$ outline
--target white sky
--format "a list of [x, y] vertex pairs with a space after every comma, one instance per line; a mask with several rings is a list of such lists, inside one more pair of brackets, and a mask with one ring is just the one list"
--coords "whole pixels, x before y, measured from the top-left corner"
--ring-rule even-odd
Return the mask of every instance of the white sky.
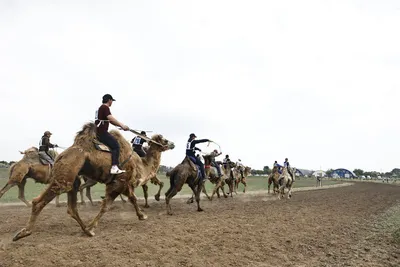
[[[228, 153], [232, 160], [242, 159], [243, 163], [257, 169], [288, 157], [292, 166], [305, 169], [360, 168], [365, 170], [388, 171], [399, 166], [398, 157], [400, 131], [398, 105], [400, 94], [400, 1], [349, 1], [302, 1], [292, 0], [270, 1], [188, 1], [4, 1], [0, 1], [0, 86], [3, 110], [0, 160], [19, 160], [21, 156], [18, 151], [37, 145], [45, 129], [54, 132], [51, 141], [62, 146], [71, 146], [75, 134], [85, 122], [92, 120], [104, 94], [109, 92], [117, 100], [111, 108], [112, 115], [132, 128], [152, 130], [175, 142], [176, 148], [163, 154], [162, 165], [175, 166], [183, 159], [188, 136], [192, 131], [200, 138], [209, 138], [220, 144], [224, 155]], [[205, 151], [216, 146], [197, 145]], [[131, 133], [123, 132], [129, 140], [134, 137]]]

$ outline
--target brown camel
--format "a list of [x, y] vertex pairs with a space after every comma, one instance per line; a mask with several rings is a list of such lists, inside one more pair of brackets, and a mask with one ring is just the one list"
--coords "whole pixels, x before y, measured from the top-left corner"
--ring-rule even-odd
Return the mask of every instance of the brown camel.
[[246, 191], [247, 184], [246, 179], [249, 175], [251, 170], [251, 167], [245, 166], [243, 172], [243, 177], [242, 179], [240, 171], [239, 169], [235, 170], [237, 171], [236, 179], [235, 180], [235, 193], [238, 188], [238, 187], [241, 182], [244, 186], [243, 193], [247, 192]]
[[165, 194], [166, 200], [167, 213], [172, 216], [172, 211], [170, 201], [178, 192], [180, 192], [184, 184], [187, 183], [190, 188], [191, 188], [196, 199], [197, 205], [197, 211], [204, 211], [200, 206], [200, 193], [203, 187], [204, 182], [200, 178], [201, 175], [197, 169], [196, 165], [192, 161], [187, 155], [183, 161], [174, 168], [169, 172], [166, 173], [167, 177], [170, 177], [170, 187]]
[[[134, 193], [134, 187], [140, 186], [155, 175], [160, 163], [162, 152], [175, 147], [173, 143], [167, 140], [161, 135], [153, 135], [149, 142], [149, 150], [145, 158], [140, 158], [137, 154], [132, 151], [130, 144], [117, 130], [111, 130], [110, 132], [116, 139], [120, 147], [120, 167], [127, 172], [116, 175], [110, 175], [111, 161], [111, 154], [108, 147], [96, 140], [96, 125], [93, 123], [86, 123], [75, 137], [73, 145], [62, 152], [57, 158], [51, 173], [52, 180], [47, 189], [32, 201], [32, 212], [26, 227], [22, 229], [14, 236], [13, 241], [31, 235], [34, 226], [37, 218], [42, 210], [56, 195], [67, 192], [68, 196], [68, 213], [78, 222], [84, 233], [90, 236], [95, 236], [94, 230], [97, 226], [100, 219], [118, 195], [122, 194], [126, 195], [135, 208], [137, 216], [141, 220], [147, 219], [146, 215], [142, 213], [137, 203], [137, 199]], [[100, 211], [96, 217], [86, 226], [81, 219], [78, 213], [77, 206], [77, 194], [80, 184], [80, 180], [75, 178], [79, 175], [83, 175], [93, 180], [106, 184], [105, 197], [102, 203]]]
[[268, 177], [268, 195], [270, 192], [270, 187], [272, 183], [273, 185], [273, 194], [276, 195], [274, 194], [278, 193], [279, 183], [278, 184], [280, 174], [279, 174], [277, 165], [276, 167], [275, 165], [272, 170], [272, 171]]

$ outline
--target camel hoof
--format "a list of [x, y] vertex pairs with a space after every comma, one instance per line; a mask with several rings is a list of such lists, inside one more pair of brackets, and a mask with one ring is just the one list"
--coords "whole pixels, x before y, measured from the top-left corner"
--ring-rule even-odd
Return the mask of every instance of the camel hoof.
[[155, 195], [155, 200], [158, 201], [160, 200], [160, 195]]
[[147, 208], [151, 207], [147, 204], [143, 206], [145, 207], [143, 208]]
[[16, 241], [27, 236], [31, 235], [31, 231], [27, 231], [26, 228], [21, 229], [17, 234], [16, 232], [15, 236], [14, 234], [13, 241]]
[[146, 220], [148, 218], [147, 215], [143, 214], [144, 215], [139, 216], [139, 220]]
[[202, 208], [197, 208], [199, 209], [196, 211], [201, 212], [204, 210]]
[[224, 198], [228, 198], [228, 196], [226, 195], [224, 195]]
[[169, 215], [173, 215], [173, 213], [169, 211], [166, 213]]
[[91, 237], [95, 236], [94, 230], [92, 229], [85, 229], [85, 231], [84, 231], [86, 235], [87, 235]]

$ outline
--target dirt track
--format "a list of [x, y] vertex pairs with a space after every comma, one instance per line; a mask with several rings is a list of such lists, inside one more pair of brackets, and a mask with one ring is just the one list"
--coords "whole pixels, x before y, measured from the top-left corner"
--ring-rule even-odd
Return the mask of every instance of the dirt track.
[[[195, 204], [185, 204], [183, 199], [172, 200], [174, 216], [166, 216], [164, 202], [151, 202], [151, 208], [144, 210], [149, 217], [147, 221], [139, 221], [130, 204], [115, 203], [113, 209], [106, 213], [96, 230], [96, 236], [91, 238], [84, 236], [78, 225], [66, 212], [66, 207], [57, 208], [53, 205], [46, 207], [38, 219], [36, 227], [32, 235], [16, 242], [11, 241], [13, 234], [24, 226], [30, 214], [30, 209], [25, 207], [0, 207], [0, 266], [259, 266], [400, 266], [400, 245], [393, 243], [391, 235], [383, 225], [387, 210], [398, 209], [400, 201], [400, 187], [391, 185], [367, 183], [356, 183], [355, 185], [324, 190], [294, 192], [293, 199], [280, 201], [266, 197], [254, 195], [242, 195], [226, 199], [216, 199], [212, 202], [202, 201], [204, 212], [198, 213], [195, 208]], [[80, 207], [80, 215], [87, 221], [97, 214], [99, 207], [86, 206]]]

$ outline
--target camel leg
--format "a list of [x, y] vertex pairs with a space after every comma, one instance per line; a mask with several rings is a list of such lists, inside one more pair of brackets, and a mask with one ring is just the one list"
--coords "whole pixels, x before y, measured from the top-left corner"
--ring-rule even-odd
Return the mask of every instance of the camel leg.
[[8, 190], [17, 185], [16, 183], [9, 183], [9, 182], [1, 189], [0, 194], [0, 199]]
[[91, 197], [91, 187], [86, 187], [86, 196], [89, 200], [90, 201], [92, 206], [95, 206]]
[[167, 212], [168, 215], [172, 215], [173, 214], [172, 211], [170, 201], [178, 192], [175, 186], [171, 186], [167, 191], [165, 194], [165, 196]]
[[221, 180], [220, 183], [220, 185], [219, 190], [220, 188], [223, 194], [224, 198], [227, 198], [228, 197], [224, 189], [225, 182]]
[[202, 190], [202, 188], [204, 184], [204, 183], [202, 184], [198, 184], [197, 186], [195, 185], [190, 185], [191, 188], [195, 196], [197, 204], [197, 210], [200, 212], [204, 210], [200, 207], [200, 194]]
[[32, 202], [32, 208], [31, 215], [28, 222], [27, 226], [19, 231], [13, 238], [13, 241], [16, 241], [24, 237], [31, 235], [34, 225], [38, 216], [45, 206], [49, 203], [56, 197], [58, 189], [59, 189], [58, 186], [53, 183], [47, 187], [47, 189], [38, 197], [33, 199]]
[[107, 190], [108, 188], [108, 186], [106, 186], [106, 193], [105, 197], [102, 202], [101, 208], [99, 212], [95, 218], [89, 223], [85, 230], [85, 233], [88, 232], [90, 233], [90, 236], [94, 236], [94, 230], [97, 226], [100, 219], [104, 214], [104, 213], [108, 211], [109, 207], [113, 203], [115, 199], [120, 193], [120, 192], [113, 191], [111, 190]]
[[208, 195], [206, 190], [205, 187], [205, 183], [203, 183], [201, 187], [201, 191], [206, 195], [209, 200], [212, 200], [210, 196]]
[[56, 195], [56, 201], [55, 199], [56, 205], [56, 207], [61, 207], [60, 203], [59, 202], [59, 195]]
[[87, 230], [85, 225], [81, 219], [78, 212], [77, 205], [77, 192], [79, 189], [80, 182], [79, 178], [77, 178], [74, 183], [74, 188], [67, 193], [68, 194], [68, 198], [67, 203], [68, 201], [68, 207], [67, 212], [72, 218], [76, 220], [81, 227], [85, 234], [89, 236], [94, 236], [94, 233]]
[[93, 207], [94, 205], [94, 204], [91, 197], [91, 187], [97, 184], [97, 181], [96, 181], [89, 179], [84, 183], [84, 184], [79, 187], [79, 192], [80, 190], [83, 194], [83, 190], [86, 189], [86, 196], [89, 200], [91, 203]]
[[128, 202], [123, 198], [122, 194], [121, 193], [120, 195], [121, 201], [124, 203]]
[[140, 209], [137, 203], [137, 197], [135, 195], [133, 190], [130, 191], [132, 192], [129, 192], [128, 198], [131, 203], [134, 207], [136, 211], [137, 217], [138, 215], [139, 220], [145, 220], [147, 219], [147, 215], [144, 214]]
[[[213, 197], [217, 192], [218, 188], [219, 190], [220, 183], [218, 180], [216, 184], [214, 187], [210, 198], [209, 199], [211, 202], [213, 198]], [[220, 198], [219, 191], [217, 195], [218, 197], [219, 198]]]
[[86, 204], [84, 200], [84, 197], [83, 190], [79, 190], [81, 200], [81, 204], [84, 205]]
[[147, 184], [143, 184], [145, 185], [142, 185], [143, 193], [144, 193], [145, 203], [144, 207], [147, 208], [149, 208], [148, 201], [148, 188]]
[[247, 192], [246, 191], [247, 184], [244, 178], [242, 181], [242, 183], [244, 186], [244, 188], [243, 193]]
[[155, 176], [152, 180], [152, 181], [155, 185], [159, 185], [159, 189], [156, 195], [155, 196], [156, 201], [159, 201], [160, 200], [160, 196], [162, 188], [163, 188], [164, 184], [163, 182], [159, 180], [157, 176]]
[[24, 190], [25, 188], [26, 182], [27, 180], [25, 179], [24, 178], [20, 184], [18, 184], [19, 193], [18, 198], [28, 206], [26, 207], [31, 207], [31, 205], [25, 198]]
[[270, 194], [270, 187], [272, 182], [270, 178], [268, 180], [268, 192], [266, 193]]

